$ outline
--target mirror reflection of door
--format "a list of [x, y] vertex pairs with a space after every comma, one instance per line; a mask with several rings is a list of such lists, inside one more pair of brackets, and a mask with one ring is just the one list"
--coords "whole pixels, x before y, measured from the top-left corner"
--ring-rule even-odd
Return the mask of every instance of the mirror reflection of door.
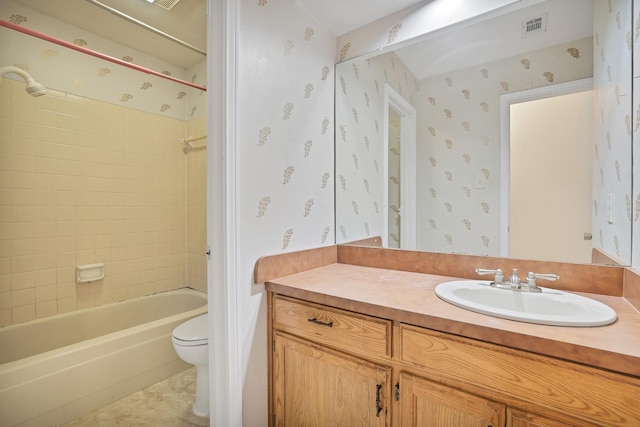
[[389, 106], [388, 113], [388, 200], [387, 206], [388, 218], [388, 236], [387, 247], [392, 248], [401, 248], [401, 227], [402, 215], [400, 210], [401, 206], [401, 155], [401, 115]]
[[389, 85], [385, 83], [384, 110], [383, 183], [383, 225], [382, 242], [384, 247], [408, 249], [415, 249], [416, 245], [416, 145], [416, 111], [414, 107]]
[[590, 263], [592, 242], [584, 237], [591, 233], [592, 175], [592, 90], [579, 92], [525, 102], [511, 104], [510, 119], [510, 162], [509, 253], [511, 257], [530, 259], [562, 259], [568, 262]]

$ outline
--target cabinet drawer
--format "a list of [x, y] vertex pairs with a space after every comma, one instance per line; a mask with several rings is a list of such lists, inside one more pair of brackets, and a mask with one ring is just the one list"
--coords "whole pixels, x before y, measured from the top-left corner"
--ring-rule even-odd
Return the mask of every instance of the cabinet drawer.
[[305, 303], [283, 297], [275, 297], [273, 303], [273, 314], [274, 328], [320, 343], [336, 348], [369, 356], [390, 357], [391, 349], [391, 332], [392, 326], [390, 321], [321, 306], [309, 303]]
[[399, 358], [404, 362], [420, 367], [420, 371], [443, 382], [463, 385], [470, 390], [517, 405], [532, 404], [550, 408], [559, 413], [607, 425], [640, 425], [640, 380], [556, 359], [464, 338], [451, 336], [408, 325], [401, 325]]

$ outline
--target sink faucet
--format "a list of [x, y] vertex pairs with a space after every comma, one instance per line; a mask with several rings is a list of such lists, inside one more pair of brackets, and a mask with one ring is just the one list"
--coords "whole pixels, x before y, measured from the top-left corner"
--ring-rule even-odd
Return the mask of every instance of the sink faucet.
[[518, 269], [514, 269], [513, 268], [512, 273], [507, 282], [509, 284], [513, 287], [515, 288], [519, 288], [521, 284], [521, 281], [518, 275]]
[[493, 281], [490, 286], [502, 289], [508, 289], [525, 292], [541, 292], [541, 290], [536, 283], [536, 279], [541, 279], [553, 281], [557, 280], [561, 277], [555, 274], [542, 274], [531, 272], [528, 273], [524, 282], [518, 277], [518, 269], [513, 269], [511, 275], [505, 282], [503, 273], [501, 269], [490, 270], [477, 268], [475, 272], [480, 275], [491, 274], [495, 275], [494, 283]]

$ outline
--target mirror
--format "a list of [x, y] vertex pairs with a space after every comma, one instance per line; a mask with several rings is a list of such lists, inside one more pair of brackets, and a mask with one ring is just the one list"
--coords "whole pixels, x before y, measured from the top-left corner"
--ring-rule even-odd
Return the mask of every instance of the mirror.
[[[490, 13], [421, 36], [411, 43], [349, 60], [336, 65], [336, 243], [343, 244], [381, 236], [385, 247], [397, 247], [424, 251], [523, 258], [551, 261], [629, 265], [631, 258], [631, 162], [632, 73], [631, 66], [632, 13], [630, 0], [611, 1], [553, 0], [515, 3]], [[571, 125], [564, 109], [558, 125], [542, 121], [543, 133], [529, 142], [511, 134], [517, 104], [543, 101], [585, 91], [592, 101], [592, 117], [580, 118]], [[512, 174], [528, 172], [525, 180], [534, 186], [559, 168], [564, 171], [558, 181], [582, 184], [567, 195], [589, 192], [580, 210], [587, 222], [578, 231], [564, 232], [562, 225], [542, 242], [543, 251], [526, 251], [535, 246], [533, 239], [559, 221], [560, 215], [578, 209], [573, 197], [551, 195], [543, 187], [541, 195], [530, 196], [521, 185], [510, 185]], [[389, 144], [389, 87], [416, 110], [415, 150]], [[568, 159], [583, 159], [558, 164], [554, 150], [528, 166], [510, 166], [509, 152], [522, 143], [537, 150], [555, 134], [565, 151], [566, 134], [578, 138], [581, 154], [568, 152]], [[524, 197], [532, 207], [541, 208], [536, 225], [529, 219], [522, 226], [530, 232], [524, 244], [510, 241], [510, 227], [525, 217], [522, 207], [509, 208], [512, 194]], [[402, 182], [409, 177], [387, 172], [389, 158], [403, 157], [415, 170], [414, 183]], [[415, 216], [414, 248], [397, 238], [405, 219]], [[587, 248], [578, 259], [573, 248], [555, 253], [543, 249], [561, 247], [568, 239]], [[411, 202], [394, 206], [388, 195], [411, 187]], [[577, 126], [588, 129], [581, 134], [570, 130]], [[526, 248], [512, 255], [509, 246]]]

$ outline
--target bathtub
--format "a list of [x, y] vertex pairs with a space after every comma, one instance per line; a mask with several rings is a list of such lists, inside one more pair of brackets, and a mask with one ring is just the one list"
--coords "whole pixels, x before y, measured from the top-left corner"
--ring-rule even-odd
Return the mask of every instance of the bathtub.
[[24, 323], [0, 328], [0, 426], [58, 426], [190, 367], [178, 357], [172, 346], [171, 333], [176, 326], [193, 317], [207, 312], [207, 294], [186, 288], [53, 316]]

